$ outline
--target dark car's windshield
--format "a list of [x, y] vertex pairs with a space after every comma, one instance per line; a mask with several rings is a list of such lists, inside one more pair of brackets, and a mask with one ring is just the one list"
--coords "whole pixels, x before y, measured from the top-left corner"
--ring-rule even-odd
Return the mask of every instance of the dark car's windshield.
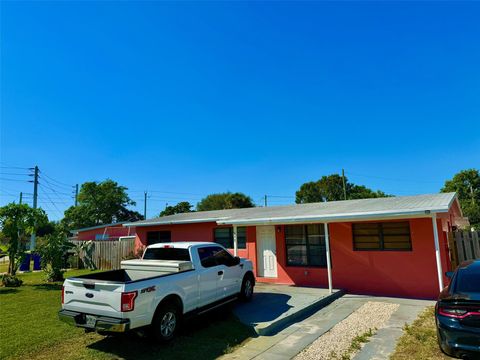
[[471, 267], [464, 269], [459, 269], [457, 274], [455, 288], [455, 293], [480, 293], [480, 267], [472, 268]]
[[188, 249], [176, 248], [147, 248], [147, 249], [142, 259], [149, 260], [171, 260], [190, 261], [190, 257]]

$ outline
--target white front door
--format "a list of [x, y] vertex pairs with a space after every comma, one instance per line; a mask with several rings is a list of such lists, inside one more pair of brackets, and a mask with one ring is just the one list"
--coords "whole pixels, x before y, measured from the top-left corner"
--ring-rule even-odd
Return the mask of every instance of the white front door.
[[277, 278], [277, 268], [276, 247], [275, 226], [257, 226], [256, 229], [257, 254], [258, 264], [258, 276], [262, 277], [266, 277]]

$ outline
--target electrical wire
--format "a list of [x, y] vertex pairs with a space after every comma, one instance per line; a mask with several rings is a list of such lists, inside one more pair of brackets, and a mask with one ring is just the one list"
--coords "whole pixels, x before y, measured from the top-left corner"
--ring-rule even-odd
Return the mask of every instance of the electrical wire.
[[51, 180], [51, 181], [67, 187], [70, 189], [74, 187], [75, 186], [70, 184], [64, 183], [53, 178], [49, 176], [42, 171], [42, 175], [46, 177], [46, 178]]

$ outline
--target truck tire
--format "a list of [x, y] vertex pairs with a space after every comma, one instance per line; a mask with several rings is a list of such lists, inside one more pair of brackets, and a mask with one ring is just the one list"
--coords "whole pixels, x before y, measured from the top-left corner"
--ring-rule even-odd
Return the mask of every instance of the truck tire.
[[167, 342], [173, 339], [178, 332], [181, 324], [180, 313], [178, 307], [171, 303], [168, 303], [158, 308], [154, 316], [151, 326], [151, 333], [156, 341], [161, 342]]
[[255, 282], [254, 278], [252, 274], [246, 274], [243, 279], [242, 284], [241, 290], [239, 298], [244, 302], [248, 302], [251, 301], [253, 294]]

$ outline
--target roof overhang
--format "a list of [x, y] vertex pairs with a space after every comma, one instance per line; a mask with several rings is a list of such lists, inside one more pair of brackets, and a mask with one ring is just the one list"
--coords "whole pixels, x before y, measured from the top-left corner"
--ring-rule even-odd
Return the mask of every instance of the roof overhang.
[[171, 220], [159, 218], [148, 221], [141, 221], [123, 224], [123, 226], [148, 227], [155, 226], [189, 224], [214, 222], [220, 225], [256, 225], [300, 223], [350, 222], [359, 221], [369, 221], [395, 219], [420, 218], [431, 217], [435, 214], [442, 216], [446, 216], [454, 204], [461, 210], [456, 194], [451, 194], [453, 195], [448, 202], [440, 205], [429, 205], [400, 209], [369, 211], [346, 212], [323, 214], [286, 215], [264, 217], [260, 214], [249, 216], [245, 212], [241, 215], [237, 214], [231, 214], [223, 216], [208, 216], [207, 214], [202, 218], [171, 219]]
[[144, 227], [165, 225], [186, 224], [197, 223], [216, 222], [221, 221], [229, 218], [225, 217], [220, 218], [216, 217], [214, 218], [192, 219], [183, 220], [169, 221], [160, 221], [144, 223], [128, 223], [123, 225], [123, 226], [127, 226]]
[[384, 212], [357, 213], [334, 215], [336, 214], [329, 214], [317, 216], [313, 215], [309, 216], [276, 217], [259, 219], [249, 219], [223, 220], [217, 221], [218, 224], [227, 225], [276, 225], [296, 223], [320, 223], [364, 221], [371, 220], [405, 219], [410, 218], [419, 218], [430, 217], [435, 213], [444, 213], [448, 212], [448, 209], [429, 209], [421, 211], [417, 210], [397, 212]]

